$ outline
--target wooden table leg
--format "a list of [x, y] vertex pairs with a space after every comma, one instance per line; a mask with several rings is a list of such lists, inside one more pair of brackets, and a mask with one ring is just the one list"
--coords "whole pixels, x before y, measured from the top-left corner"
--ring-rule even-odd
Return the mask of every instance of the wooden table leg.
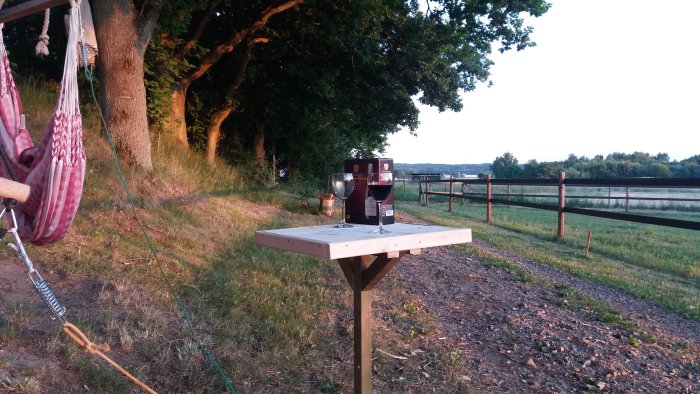
[[371, 394], [372, 382], [371, 380], [372, 370], [371, 351], [372, 353], [371, 311], [372, 291], [368, 290], [363, 291], [362, 274], [366, 267], [365, 262], [363, 258], [354, 258], [353, 290], [354, 304], [354, 392], [357, 394]]
[[372, 290], [377, 283], [392, 269], [402, 256], [408, 253], [413, 254], [420, 254], [420, 249], [409, 251], [403, 251], [390, 258], [386, 253], [379, 255], [373, 261], [373, 256], [362, 256], [338, 259], [341, 268], [346, 278], [353, 288], [354, 320], [354, 394], [372, 394], [372, 347], [371, 314]]

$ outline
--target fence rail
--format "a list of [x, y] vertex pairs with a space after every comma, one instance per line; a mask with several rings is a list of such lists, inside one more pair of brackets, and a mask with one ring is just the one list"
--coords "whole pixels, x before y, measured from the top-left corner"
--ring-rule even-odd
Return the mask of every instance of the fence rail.
[[[700, 178], [626, 178], [604, 179], [567, 179], [562, 172], [559, 179], [493, 179], [489, 176], [485, 179], [437, 179], [433, 176], [419, 176], [419, 203], [429, 205], [429, 196], [443, 196], [449, 198], [449, 211], [452, 211], [453, 199], [476, 201], [486, 203], [486, 221], [491, 223], [493, 204], [512, 205], [558, 212], [558, 235], [560, 239], [564, 238], [565, 213], [597, 217], [693, 230], [700, 230], [700, 222], [687, 220], [666, 218], [645, 215], [629, 214], [629, 201], [640, 201], [700, 202], [700, 198], [630, 196], [629, 188], [669, 189], [700, 188]], [[625, 200], [625, 213], [594, 209], [566, 206], [566, 199], [608, 200]], [[608, 188], [608, 196], [582, 195], [566, 195], [566, 186], [607, 187], [625, 187], [625, 196], [613, 196]], [[512, 185], [558, 187], [558, 193], [539, 194], [533, 193], [522, 193], [516, 194], [509, 192]], [[557, 199], [557, 205], [512, 199], [513, 197], [530, 198]], [[470, 185], [485, 185], [485, 192], [466, 192], [464, 188]], [[430, 191], [431, 186], [437, 184], [449, 185], [449, 191]], [[508, 186], [508, 193], [493, 193], [493, 185]], [[455, 192], [455, 184], [459, 184], [459, 192]]]

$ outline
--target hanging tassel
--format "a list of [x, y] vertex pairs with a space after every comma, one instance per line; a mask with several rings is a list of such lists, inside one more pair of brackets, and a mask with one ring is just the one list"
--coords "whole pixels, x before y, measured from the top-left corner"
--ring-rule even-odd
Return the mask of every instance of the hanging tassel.
[[44, 21], [41, 35], [39, 36], [39, 40], [36, 46], [35, 53], [36, 51], [36, 56], [49, 56], [49, 51], [48, 47], [49, 41], [48, 31], [50, 18], [50, 9], [47, 8], [44, 13]]

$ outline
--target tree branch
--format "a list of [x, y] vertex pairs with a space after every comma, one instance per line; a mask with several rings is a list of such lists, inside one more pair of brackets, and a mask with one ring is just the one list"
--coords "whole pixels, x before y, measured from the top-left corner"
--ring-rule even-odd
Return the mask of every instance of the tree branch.
[[285, 11], [299, 4], [304, 2], [304, 0], [288, 0], [278, 6], [269, 7], [261, 13], [260, 17], [247, 28], [234, 33], [228, 41], [218, 45], [215, 49], [206, 56], [195, 70], [180, 81], [180, 86], [187, 86], [193, 81], [199, 78], [221, 59], [222, 56], [233, 51], [247, 36], [251, 36], [258, 30], [264, 27], [270, 18], [277, 14]]
[[281, 4], [273, 7], [269, 7], [262, 13], [260, 18], [249, 28], [251, 33], [256, 31], [265, 26], [269, 19], [271, 17], [277, 14], [285, 11], [299, 4], [304, 2], [304, 0], [288, 0]]
[[237, 90], [238, 90], [244, 79], [247, 68], [249, 62], [252, 57], [252, 52], [253, 44], [259, 41], [250, 37], [246, 41], [246, 46], [240, 63], [233, 80], [226, 92], [225, 99], [227, 101], [232, 100]]
[[160, 5], [150, 10], [147, 15], [143, 20], [141, 27], [138, 32], [138, 37], [136, 47], [142, 57], [145, 53], [146, 49], [154, 31], [157, 26], [157, 23], [160, 16], [161, 9]]
[[180, 60], [184, 58], [187, 54], [194, 46], [201, 37], [205, 31], [205, 29], [216, 7], [220, 2], [220, 0], [215, 0], [210, 3], [210, 5], [200, 20], [196, 30], [192, 37], [177, 51], [173, 55], [174, 58]]

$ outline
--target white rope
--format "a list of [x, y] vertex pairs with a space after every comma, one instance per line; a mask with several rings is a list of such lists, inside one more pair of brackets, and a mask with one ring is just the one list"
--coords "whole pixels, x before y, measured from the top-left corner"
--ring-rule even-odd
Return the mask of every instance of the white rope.
[[[80, 66], [94, 66], [98, 52], [94, 26], [92, 19], [91, 10], [88, 1], [79, 0], [75, 2], [78, 10], [79, 28], [78, 47], [78, 57]], [[65, 21], [67, 32], [70, 27], [69, 15], [65, 15]]]
[[[5, 77], [5, 67], [0, 63], [0, 95], [6, 94], [8, 90], [7, 81]], [[6, 50], [4, 42], [4, 23], [0, 23], [0, 62], [4, 61], [6, 54]], [[0, 0], [0, 10], [4, 4], [4, 0]]]
[[90, 6], [88, 1], [78, 0], [80, 31], [80, 36], [79, 40], [81, 47], [79, 54], [80, 63], [83, 67], [94, 66], [98, 55], [98, 49], [94, 26]]
[[75, 0], [71, 0], [71, 9], [69, 15], [69, 28], [68, 41], [64, 63], [64, 68], [59, 99], [56, 109], [70, 116], [78, 113], [78, 98], [77, 79], [78, 59], [77, 48], [78, 36], [80, 33], [79, 8], [79, 3]]
[[[5, 49], [2, 31], [4, 27], [4, 23], [0, 23], [0, 59], [5, 53]], [[1, 10], [4, 4], [4, 0], [0, 0], [0, 8]]]
[[50, 19], [50, 10], [51, 9], [47, 8], [44, 13], [44, 20], [43, 25], [42, 32], [37, 43], [35, 50], [37, 56], [49, 56], [49, 51], [48, 47], [49, 41], [48, 31]]

